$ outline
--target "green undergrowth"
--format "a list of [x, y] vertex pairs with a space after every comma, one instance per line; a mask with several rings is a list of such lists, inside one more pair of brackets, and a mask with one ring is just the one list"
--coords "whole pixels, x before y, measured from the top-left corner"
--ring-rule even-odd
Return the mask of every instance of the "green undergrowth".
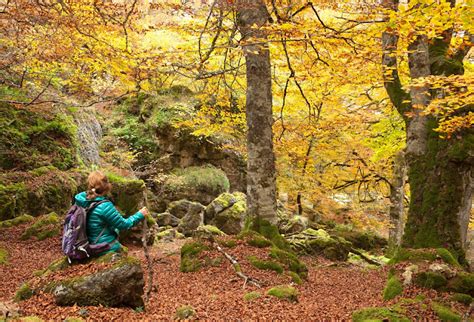
[[271, 241], [275, 247], [286, 251], [291, 252], [291, 248], [289, 243], [279, 232], [277, 227], [266, 220], [263, 220], [259, 218], [255, 218], [248, 224], [250, 229], [259, 233], [264, 237]]
[[20, 238], [23, 240], [27, 240], [34, 236], [39, 240], [43, 240], [47, 238], [59, 235], [60, 231], [59, 222], [60, 224], [60, 219], [58, 215], [54, 212], [47, 215], [39, 217], [31, 226], [27, 228]]
[[388, 279], [388, 280], [383, 292], [383, 296], [384, 300], [390, 300], [401, 294], [403, 291], [403, 286], [399, 279], [394, 275]]
[[468, 295], [474, 296], [474, 273], [460, 273], [448, 281], [447, 289], [448, 287], [448, 289], [458, 293], [470, 294]]
[[417, 274], [414, 280], [414, 283], [420, 286], [427, 288], [436, 289], [440, 289], [447, 285], [447, 281], [445, 277], [441, 274], [434, 272], [422, 272], [418, 274]]
[[467, 305], [469, 305], [472, 303], [473, 299], [471, 295], [460, 293], [456, 293], [451, 296], [451, 300]]
[[278, 298], [287, 300], [291, 302], [297, 302], [298, 292], [294, 287], [285, 285], [281, 285], [272, 288], [267, 291], [267, 295], [273, 296]]
[[290, 271], [289, 270], [288, 275], [292, 278], [292, 282], [298, 285], [299, 285], [303, 284], [303, 280], [301, 278], [297, 273]]
[[2, 221], [0, 221], [0, 228], [7, 228], [20, 225], [26, 223], [30, 222], [34, 220], [34, 217], [29, 215], [27, 215], [25, 214], [8, 220]]
[[200, 242], [187, 242], [182, 246], [181, 250], [181, 254], [180, 271], [183, 272], [194, 272], [199, 270], [203, 265], [202, 261], [198, 257], [202, 252], [209, 249], [209, 247]]
[[184, 320], [192, 318], [195, 314], [196, 313], [194, 308], [192, 306], [188, 305], [184, 305], [177, 308], [176, 313], [176, 318], [180, 320]]
[[262, 260], [254, 256], [249, 256], [248, 259], [253, 266], [259, 269], [265, 270], [269, 270], [274, 271], [280, 274], [283, 273], [283, 268], [279, 263], [271, 261], [268, 261]]
[[8, 263], [8, 253], [6, 249], [0, 248], [0, 265], [4, 265]]
[[268, 247], [273, 245], [273, 243], [268, 239], [262, 236], [262, 235], [255, 231], [251, 230], [247, 230], [242, 232], [238, 235], [239, 240], [240, 239], [244, 239], [248, 245], [253, 246], [251, 247], [263, 248]]
[[353, 312], [352, 317], [353, 322], [383, 321], [398, 322], [410, 322], [410, 320], [399, 310], [395, 308], [383, 307], [377, 308], [366, 308]]
[[221, 194], [221, 193], [229, 190], [230, 184], [226, 175], [222, 170], [212, 166], [193, 166], [182, 169], [175, 169], [165, 182], [165, 190], [172, 192], [178, 192], [189, 189], [195, 189], [195, 190], [208, 192], [212, 194]]
[[26, 282], [22, 284], [15, 294], [14, 299], [14, 301], [18, 302], [21, 301], [26, 300], [33, 296], [35, 294], [34, 293], [30, 286], [27, 282]]
[[259, 298], [262, 296], [261, 293], [257, 292], [258, 291], [254, 291], [244, 294], [243, 299], [245, 301], [249, 302]]
[[305, 264], [301, 261], [298, 258], [295, 254], [286, 251], [278, 248], [277, 247], [273, 247], [270, 252], [270, 257], [274, 258], [279, 262], [286, 266], [287, 269], [299, 275], [301, 278], [306, 279], [308, 270]]
[[445, 306], [439, 303], [434, 302], [433, 301], [432, 306], [433, 311], [437, 314], [441, 321], [445, 321], [454, 322], [461, 321], [461, 317], [459, 313], [458, 313], [452, 309]]
[[387, 264], [395, 264], [407, 261], [415, 263], [421, 261], [433, 261], [440, 258], [446, 263], [456, 267], [461, 267], [455, 256], [448, 250], [444, 248], [430, 249], [416, 249], [402, 248], [398, 248], [395, 252], [394, 256], [390, 260]]

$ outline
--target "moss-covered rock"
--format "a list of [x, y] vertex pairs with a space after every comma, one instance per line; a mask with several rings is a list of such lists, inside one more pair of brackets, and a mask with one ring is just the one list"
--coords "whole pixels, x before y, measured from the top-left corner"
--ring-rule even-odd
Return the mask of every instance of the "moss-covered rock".
[[460, 293], [456, 293], [451, 296], [451, 300], [461, 303], [466, 304], [464, 305], [469, 305], [472, 303], [473, 299], [473, 297], [467, 294]]
[[437, 314], [441, 321], [445, 321], [454, 322], [461, 321], [461, 315], [456, 312], [450, 308], [447, 307], [441, 304], [434, 302], [433, 301], [432, 306], [433, 311]]
[[290, 236], [288, 239], [293, 249], [300, 252], [322, 255], [331, 260], [339, 260], [343, 261], [347, 260], [352, 244], [341, 237], [332, 236], [326, 231], [322, 229], [317, 230], [309, 228], [298, 234]]
[[192, 203], [189, 207], [187, 212], [185, 216], [181, 219], [177, 229], [186, 236], [191, 236], [198, 228], [198, 227], [203, 225], [204, 221], [204, 206], [198, 203]]
[[155, 235], [156, 240], [161, 241], [170, 241], [176, 239], [184, 239], [185, 237], [183, 234], [177, 231], [173, 228], [168, 228], [164, 230], [159, 232]]
[[437, 257], [436, 251], [429, 249], [418, 249], [400, 248], [396, 250], [394, 255], [389, 262], [389, 264], [394, 264], [402, 262], [406, 262], [406, 261], [414, 263], [421, 261], [434, 261]]
[[244, 227], [245, 226], [244, 230], [251, 230], [257, 232], [272, 242], [273, 245], [279, 249], [291, 252], [291, 248], [290, 244], [280, 233], [277, 226], [272, 224], [266, 220], [263, 220], [259, 218], [246, 218]]
[[298, 297], [298, 293], [297, 289], [291, 286], [284, 285], [280, 285], [272, 288], [267, 291], [267, 295], [273, 296], [278, 298], [287, 300], [291, 302], [295, 302], [298, 300], [297, 295]]
[[39, 241], [51, 237], [56, 236], [60, 234], [60, 223], [61, 221], [59, 217], [56, 213], [53, 212], [47, 215], [39, 217], [33, 224], [24, 231], [20, 238], [24, 240], [30, 239], [32, 237], [36, 237]]
[[4, 265], [8, 263], [8, 254], [7, 250], [0, 247], [0, 265]]
[[448, 250], [444, 248], [437, 248], [436, 251], [437, 251], [437, 255], [446, 263], [453, 266], [457, 267], [461, 267], [461, 266], [458, 261], [452, 253]]
[[292, 278], [292, 282], [298, 285], [299, 285], [303, 284], [303, 280], [301, 278], [297, 273], [290, 271], [289, 270], [288, 275]]
[[172, 201], [174, 200], [185, 199], [207, 205], [218, 196], [222, 193], [228, 191], [230, 186], [229, 181], [225, 173], [221, 170], [212, 166], [203, 166], [201, 167], [193, 166], [182, 169], [176, 169], [172, 171], [172, 174], [167, 177], [163, 184], [163, 198]]
[[447, 287], [450, 290], [459, 293], [463, 293], [468, 294], [472, 296], [474, 296], [474, 273], [460, 273], [456, 275], [456, 276], [449, 280]]
[[355, 311], [352, 315], [352, 319], [354, 322], [375, 321], [379, 321], [402, 322], [409, 322], [410, 320], [400, 312], [392, 308], [382, 307], [377, 308], [367, 308]]
[[143, 202], [145, 185], [144, 181], [132, 178], [120, 176], [114, 173], [109, 172], [106, 174], [113, 187], [112, 190], [112, 196], [116, 207], [120, 209], [125, 215], [132, 215], [139, 210], [140, 206]]
[[285, 224], [280, 227], [280, 231], [285, 234], [292, 234], [301, 232], [305, 230], [308, 226], [309, 221], [308, 218], [302, 216], [296, 215], [295, 215], [288, 219], [288, 220]]
[[249, 302], [250, 302], [259, 298], [262, 296], [261, 293], [260, 293], [256, 291], [251, 291], [253, 292], [249, 292], [245, 294], [244, 293], [243, 300]]
[[194, 272], [199, 270], [203, 265], [203, 261], [198, 257], [203, 251], [208, 249], [208, 247], [202, 243], [198, 242], [187, 242], [182, 246], [181, 251], [180, 272]]
[[210, 236], [225, 236], [226, 234], [218, 228], [216, 226], [210, 225], [201, 225], [195, 230], [194, 235], [200, 238], [206, 238]]
[[188, 305], [184, 305], [177, 308], [176, 313], [176, 318], [180, 320], [183, 320], [191, 318], [196, 314], [195, 310], [192, 306]]
[[271, 241], [264, 237], [260, 234], [254, 231], [250, 230], [242, 232], [238, 236], [238, 238], [243, 239], [245, 239], [248, 245], [259, 248], [264, 248], [272, 246], [273, 244]]
[[20, 225], [26, 223], [30, 222], [34, 220], [34, 217], [29, 215], [21, 215], [21, 216], [11, 219], [3, 221], [0, 221], [0, 229], [3, 228], [7, 228]]
[[286, 266], [287, 269], [298, 274], [302, 278], [306, 279], [308, 270], [305, 264], [301, 261], [300, 261], [296, 255], [290, 252], [278, 248], [274, 246], [271, 250], [269, 255], [276, 260]]
[[380, 249], [386, 246], [388, 242], [385, 238], [383, 238], [372, 232], [366, 232], [358, 231], [350, 229], [351, 230], [345, 229], [338, 229], [339, 226], [336, 226], [330, 233], [336, 236], [341, 237], [350, 242], [355, 248], [362, 249], [368, 251], [375, 249]]
[[40, 112], [28, 107], [21, 108], [5, 103], [0, 102], [0, 137], [0, 169], [9, 170], [13, 169], [25, 171], [44, 166], [52, 165], [61, 170], [66, 170], [78, 165], [77, 150], [77, 129], [72, 116], [68, 114], [67, 110], [53, 108], [48, 111], [41, 110]]
[[276, 272], [280, 274], [283, 273], [283, 268], [279, 263], [272, 261], [261, 260], [255, 256], [249, 256], [248, 259], [251, 264], [255, 267], [259, 269], [266, 270], [271, 270]]
[[395, 276], [391, 276], [388, 280], [383, 292], [383, 296], [384, 300], [390, 300], [401, 294], [403, 291], [403, 286], [399, 279]]
[[227, 234], [235, 235], [240, 233], [244, 227], [247, 211], [245, 194], [238, 192], [232, 194], [226, 193], [221, 195], [216, 199], [212, 201], [210, 205], [206, 209], [205, 213], [209, 219], [210, 208], [214, 214], [210, 222]]
[[426, 288], [439, 289], [447, 285], [447, 281], [445, 277], [441, 274], [427, 271], [428, 272], [421, 272], [415, 276], [414, 282], [415, 284]]

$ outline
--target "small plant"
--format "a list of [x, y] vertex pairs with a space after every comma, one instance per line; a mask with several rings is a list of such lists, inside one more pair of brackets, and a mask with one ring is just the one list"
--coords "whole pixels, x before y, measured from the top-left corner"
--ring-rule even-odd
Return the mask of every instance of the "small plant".
[[285, 299], [291, 302], [296, 302], [297, 300], [298, 292], [294, 287], [283, 285], [271, 288], [269, 291], [268, 289], [267, 295], [275, 296], [276, 297], [281, 299]]
[[390, 300], [401, 294], [403, 291], [403, 286], [399, 280], [396, 276], [391, 276], [388, 280], [385, 288], [383, 292], [383, 296], [384, 300]]
[[249, 302], [261, 297], [261, 294], [259, 292], [253, 291], [252, 292], [246, 293], [243, 297], [244, 300]]
[[195, 315], [195, 311], [193, 307], [189, 305], [182, 305], [184, 306], [180, 306], [176, 311], [176, 316], [179, 320], [188, 319]]

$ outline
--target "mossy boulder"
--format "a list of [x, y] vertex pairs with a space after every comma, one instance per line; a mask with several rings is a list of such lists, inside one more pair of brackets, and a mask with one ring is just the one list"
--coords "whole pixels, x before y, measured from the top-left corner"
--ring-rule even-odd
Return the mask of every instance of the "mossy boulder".
[[202, 267], [204, 262], [200, 257], [200, 254], [204, 251], [209, 249], [209, 247], [202, 243], [193, 241], [194, 242], [188, 242], [183, 245], [181, 249], [181, 253], [180, 270], [182, 272], [193, 272], [198, 271]]
[[248, 259], [252, 266], [253, 266], [259, 269], [265, 270], [269, 270], [277, 272], [278, 274], [282, 274], [283, 272], [283, 267], [278, 263], [273, 261], [269, 261], [260, 259], [255, 256], [249, 256]]
[[341, 237], [348, 241], [352, 243], [355, 248], [362, 249], [368, 251], [385, 247], [388, 243], [386, 239], [379, 236], [376, 233], [370, 232], [359, 231], [351, 229], [345, 229], [337, 228], [340, 226], [337, 226], [329, 232], [335, 236]]
[[384, 300], [390, 300], [401, 294], [403, 291], [403, 286], [399, 279], [395, 276], [391, 276], [388, 280], [383, 292], [383, 296]]
[[55, 300], [58, 305], [65, 306], [79, 305], [80, 306], [98, 306], [119, 307], [126, 306], [135, 308], [144, 306], [142, 297], [144, 284], [143, 273], [139, 259], [126, 256], [109, 268], [81, 277], [62, 280], [56, 284], [52, 290]]
[[218, 228], [212, 225], [201, 225], [194, 231], [194, 236], [200, 238], [208, 238], [212, 236], [214, 237], [219, 236], [223, 236], [227, 235]]
[[447, 285], [447, 280], [442, 274], [428, 271], [424, 272], [421, 272], [415, 276], [414, 283], [417, 285], [427, 288], [436, 289], [440, 289]]
[[366, 308], [353, 312], [352, 317], [353, 322], [376, 321], [380, 321], [401, 322], [410, 322], [410, 319], [408, 318], [400, 312], [392, 308], [382, 307], [376, 307], [372, 308]]
[[273, 296], [278, 298], [281, 299], [287, 300], [291, 302], [297, 302], [298, 298], [298, 293], [297, 289], [291, 286], [285, 285], [281, 285], [272, 288], [267, 291], [267, 295]]
[[[244, 227], [247, 212], [246, 201], [246, 197], [244, 193], [236, 192], [231, 195], [229, 194], [221, 195], [218, 199], [222, 200], [231, 206], [224, 208], [219, 212], [216, 212], [213, 218], [210, 223], [214, 225], [227, 234], [235, 235], [241, 232]], [[214, 206], [213, 207], [214, 210], [218, 209], [218, 207]], [[208, 210], [209, 206], [205, 209]]]
[[114, 173], [108, 172], [107, 176], [113, 187], [112, 190], [112, 196], [114, 203], [117, 208], [123, 212], [123, 214], [128, 216], [132, 215], [138, 211], [144, 199], [144, 193], [145, 185], [144, 181], [132, 178], [125, 177], [118, 175]]
[[299, 259], [297, 255], [288, 251], [283, 250], [276, 247], [272, 247], [269, 256], [275, 259], [280, 263], [284, 265], [288, 270], [293, 272], [297, 274], [302, 278], [306, 279], [308, 270], [306, 265], [301, 261]]
[[442, 259], [446, 263], [452, 266], [457, 267], [461, 267], [456, 258], [450, 251], [444, 248], [430, 249], [431, 248], [424, 249], [398, 248], [393, 256], [389, 262], [389, 264], [396, 264], [402, 262], [408, 262], [415, 263], [423, 261], [433, 262], [437, 259]]
[[179, 320], [184, 320], [192, 318], [195, 314], [196, 313], [194, 308], [192, 306], [188, 305], [184, 305], [177, 308], [176, 313], [176, 318]]
[[467, 294], [460, 293], [456, 293], [451, 296], [451, 300], [467, 305], [470, 305], [473, 301], [473, 297]]
[[238, 193], [234, 194], [232, 193], [224, 192], [216, 198], [206, 207], [205, 212], [205, 221], [208, 222], [212, 221], [216, 215], [226, 209], [232, 207], [236, 203], [240, 201], [246, 197], [241, 194], [243, 193]]
[[348, 257], [352, 244], [341, 237], [331, 236], [326, 230], [320, 229], [317, 230], [309, 228], [300, 233], [289, 237], [288, 240], [294, 250], [301, 252], [320, 255], [321, 255], [331, 260], [345, 261]]
[[201, 211], [203, 210], [204, 206], [197, 202], [190, 201], [185, 199], [181, 199], [181, 200], [174, 201], [170, 203], [169, 203], [168, 207], [166, 211], [174, 216], [179, 219], [181, 219], [190, 211], [196, 211], [193, 209], [198, 208], [200, 212]]
[[280, 231], [285, 234], [292, 234], [301, 232], [305, 230], [308, 226], [309, 221], [308, 218], [301, 216], [297, 215], [293, 215], [284, 225], [281, 226]]
[[260, 234], [254, 231], [250, 230], [246, 231], [242, 231], [238, 236], [239, 239], [244, 239], [247, 243], [248, 245], [259, 248], [264, 248], [272, 246], [273, 244], [270, 240], [264, 237]]
[[20, 238], [24, 240], [30, 239], [31, 237], [35, 237], [39, 240], [41, 240], [59, 235], [61, 231], [60, 232], [61, 226], [61, 218], [55, 213], [53, 212], [47, 215], [41, 216], [29, 227], [23, 233]]
[[161, 241], [171, 241], [175, 239], [181, 239], [185, 238], [185, 236], [173, 228], [167, 228], [159, 232], [155, 235], [156, 240]]
[[78, 153], [77, 148], [77, 129], [72, 116], [67, 110], [60, 108], [52, 108], [48, 110], [35, 111], [35, 109], [28, 107], [19, 108], [15, 106], [2, 102], [0, 102], [0, 137], [0, 169], [7, 170], [13, 170], [28, 171], [39, 167], [52, 165], [61, 170], [66, 170], [78, 165], [79, 161], [77, 157]]
[[474, 296], [474, 273], [471, 273], [461, 272], [454, 277], [448, 281], [447, 289], [459, 293], [469, 294], [470, 296]]
[[154, 218], [159, 226], [161, 227], [166, 226], [176, 227], [178, 226], [180, 222], [179, 218], [178, 218], [174, 216], [170, 213], [169, 212], [165, 212], [160, 214], [154, 215]]
[[198, 203], [190, 203], [186, 215], [181, 219], [177, 229], [186, 236], [191, 236], [196, 230], [200, 226], [204, 224], [204, 206]]
[[20, 215], [22, 216], [15, 217], [15, 218], [3, 221], [0, 221], [0, 229], [3, 228], [7, 228], [20, 225], [25, 223], [32, 222], [34, 219], [34, 217], [29, 215]]
[[222, 193], [228, 191], [230, 186], [229, 181], [225, 173], [221, 170], [212, 166], [193, 166], [191, 167], [174, 169], [163, 182], [163, 199], [170, 201], [185, 199], [207, 205], [218, 196]]

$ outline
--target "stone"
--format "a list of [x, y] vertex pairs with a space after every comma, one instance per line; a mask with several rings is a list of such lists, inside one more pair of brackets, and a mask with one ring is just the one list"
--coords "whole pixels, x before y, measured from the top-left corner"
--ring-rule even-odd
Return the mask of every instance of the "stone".
[[180, 222], [179, 218], [175, 217], [175, 216], [168, 212], [163, 212], [165, 213], [158, 214], [154, 216], [154, 218], [159, 226], [167, 226], [176, 227], [178, 226]]
[[409, 265], [402, 274], [403, 280], [403, 285], [405, 286], [409, 286], [411, 283], [412, 285], [413, 277], [414, 275], [418, 273], [418, 265]]
[[308, 226], [308, 218], [302, 216], [296, 215], [292, 217], [291, 217], [287, 223], [280, 228], [280, 231], [285, 234], [292, 234], [301, 232], [305, 230]]
[[176, 218], [181, 219], [190, 211], [193, 212], [198, 212], [203, 211], [205, 207], [201, 204], [197, 202], [193, 202], [185, 199], [181, 199], [181, 200], [171, 202], [168, 206], [167, 211], [169, 213], [176, 217]]
[[456, 271], [452, 269], [449, 265], [445, 264], [437, 263], [433, 263], [429, 266], [429, 270], [431, 271], [442, 275], [448, 279], [453, 278], [455, 275], [456, 277]]
[[176, 229], [172, 228], [168, 228], [156, 234], [155, 238], [160, 241], [164, 241], [169, 242], [167, 241], [172, 241], [175, 239], [182, 239], [186, 237], [182, 234], [176, 231]]
[[243, 229], [247, 213], [246, 198], [245, 194], [239, 192], [235, 192], [231, 197], [227, 195], [224, 199], [229, 202], [226, 204], [231, 206], [223, 207], [226, 203], [221, 203], [222, 207], [214, 207], [213, 206], [214, 210], [219, 209], [224, 209], [221, 211], [216, 213], [210, 223], [214, 225], [225, 233], [227, 234], [234, 235], [239, 234]]
[[134, 308], [143, 307], [144, 303], [142, 297], [144, 293], [143, 289], [144, 285], [143, 271], [141, 266], [139, 260], [131, 257], [125, 257], [110, 268], [103, 270], [84, 276], [60, 281], [54, 288], [52, 292], [57, 304], [63, 306], [71, 306], [75, 305], [84, 306], [97, 306], [101, 305], [109, 307], [119, 307], [126, 306]]
[[178, 231], [182, 233], [186, 236], [191, 236], [193, 233], [199, 226], [204, 224], [204, 207], [200, 208], [201, 207], [190, 207], [187, 213], [181, 220], [178, 226]]
[[216, 215], [226, 209], [231, 207], [245, 196], [243, 193], [223, 193], [215, 199], [206, 207], [205, 212], [205, 222], [208, 223], [212, 221]]

